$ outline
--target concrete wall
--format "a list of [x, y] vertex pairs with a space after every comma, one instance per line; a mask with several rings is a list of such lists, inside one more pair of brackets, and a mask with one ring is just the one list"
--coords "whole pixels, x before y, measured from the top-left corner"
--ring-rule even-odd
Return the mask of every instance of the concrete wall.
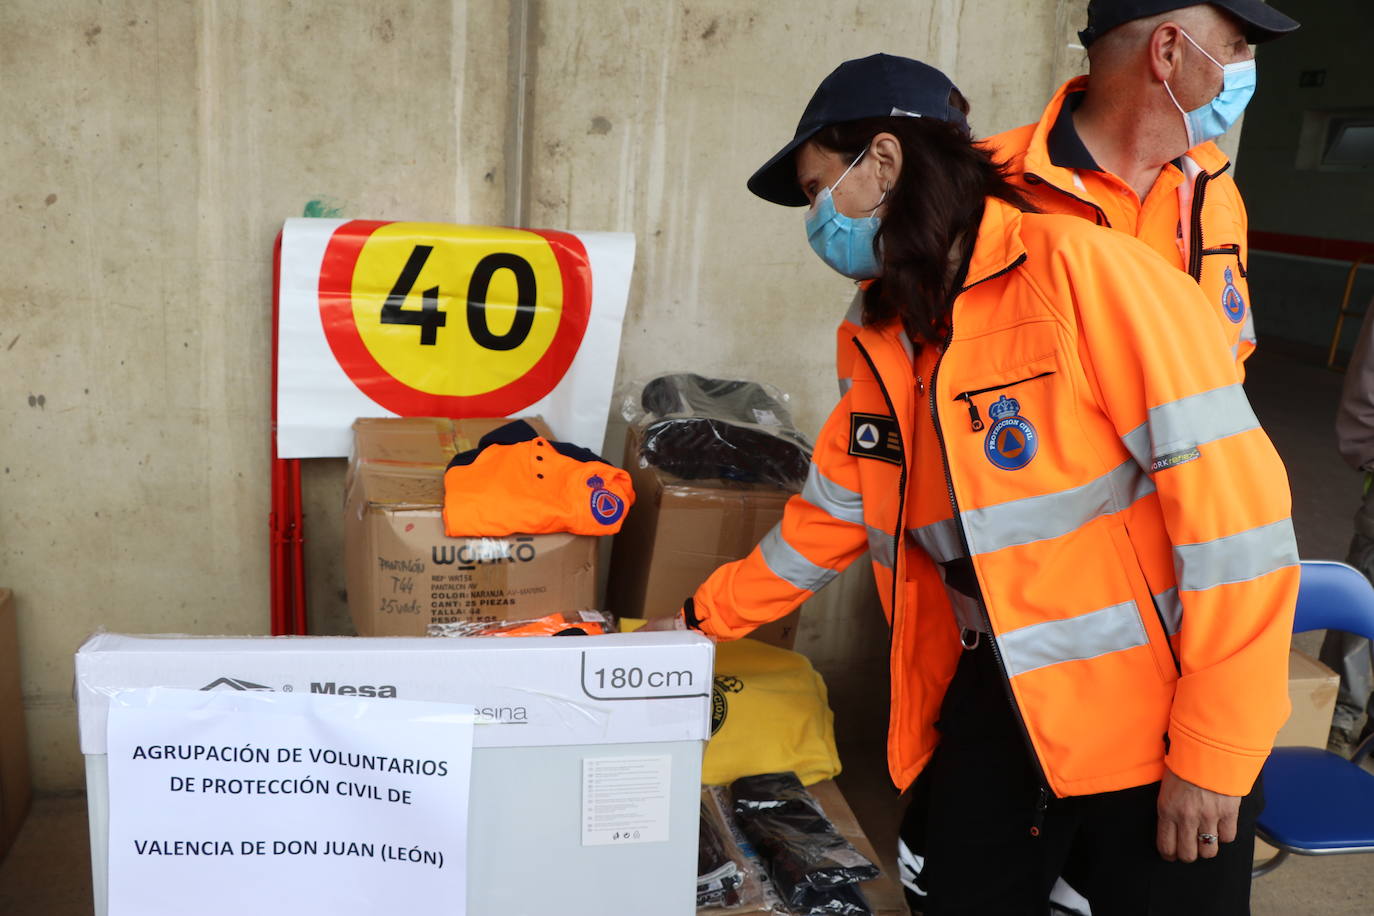
[[[638, 378], [668, 366], [763, 379], [790, 391], [803, 429], [814, 434], [834, 400], [832, 330], [853, 289], [816, 260], [804, 243], [801, 213], [764, 204], [744, 192], [744, 178], [786, 139], [814, 85], [840, 60], [881, 50], [921, 57], [950, 70], [972, 100], [976, 130], [987, 134], [1030, 119], [1082, 56], [1067, 47], [1082, 15], [1080, 0], [912, 0], [902, 5], [589, 0], [530, 4], [530, 32], [511, 27], [515, 3], [402, 0], [379, 5], [327, 2], [67, 2], [11, 0], [0, 6], [0, 169], [0, 378], [0, 581], [18, 595], [23, 675], [38, 788], [57, 791], [82, 784], [71, 698], [71, 653], [91, 630], [222, 634], [267, 631], [268, 392], [271, 243], [284, 217], [308, 214], [503, 224], [520, 200], [530, 226], [636, 232], [639, 248], [619, 377]], [[842, 733], [881, 728], [884, 635], [865, 575], [847, 575], [812, 607], [803, 644], [831, 680]], [[339, 543], [341, 462], [311, 462], [305, 478], [314, 629], [345, 630]], [[528, 138], [523, 175], [509, 175], [515, 93], [509, 53], [528, 39]]]

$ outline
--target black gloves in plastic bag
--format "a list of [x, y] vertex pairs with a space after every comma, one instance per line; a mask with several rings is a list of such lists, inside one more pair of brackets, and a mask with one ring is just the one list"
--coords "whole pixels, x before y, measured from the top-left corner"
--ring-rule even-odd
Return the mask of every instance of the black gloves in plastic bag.
[[871, 913], [858, 889], [850, 886], [879, 876], [879, 869], [841, 836], [792, 772], [743, 777], [731, 785], [734, 818], [766, 864], [768, 873], [784, 902], [797, 913], [857, 916]]

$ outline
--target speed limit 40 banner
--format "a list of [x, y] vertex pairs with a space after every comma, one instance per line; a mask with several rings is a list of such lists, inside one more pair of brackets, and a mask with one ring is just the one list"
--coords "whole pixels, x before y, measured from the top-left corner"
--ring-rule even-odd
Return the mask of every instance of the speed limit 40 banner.
[[281, 458], [340, 457], [349, 454], [352, 421], [360, 417], [412, 416], [493, 417], [540, 414], [561, 439], [599, 450], [604, 435], [634, 257], [634, 236], [622, 233], [592, 233], [463, 226], [433, 223], [291, 218], [282, 232], [279, 271], [277, 446]]

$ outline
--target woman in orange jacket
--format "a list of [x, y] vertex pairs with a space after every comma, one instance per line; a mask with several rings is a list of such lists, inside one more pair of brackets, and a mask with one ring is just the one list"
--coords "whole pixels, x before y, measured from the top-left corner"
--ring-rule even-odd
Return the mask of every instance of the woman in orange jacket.
[[810, 245], [837, 272], [871, 282], [864, 291], [862, 325], [853, 336], [853, 382], [820, 432], [808, 481], [777, 526], [747, 558], [718, 569], [683, 608], [684, 623], [719, 639], [735, 638], [792, 610], [867, 550], [891, 630], [890, 773], [900, 789], [929, 766], [932, 792], [926, 866], [927, 914], [1044, 912], [1049, 889], [1071, 854], [1088, 877], [1082, 889], [1097, 913], [1246, 913], [1260, 768], [1287, 713], [1286, 662], [1298, 573], [1286, 473], [1241, 390], [1222, 329], [1194, 317], [1208, 306], [1196, 285], [1137, 241], [1071, 217], [1034, 213], [968, 131], [964, 99], [941, 72], [905, 58], [877, 55], [843, 64], [819, 86], [790, 142], [749, 180], [750, 191], [771, 202], [804, 207]]

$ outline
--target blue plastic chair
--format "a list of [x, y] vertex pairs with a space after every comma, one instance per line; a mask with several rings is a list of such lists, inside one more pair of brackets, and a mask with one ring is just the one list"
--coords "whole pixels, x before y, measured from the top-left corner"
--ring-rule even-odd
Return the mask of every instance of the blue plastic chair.
[[[1266, 806], [1257, 823], [1257, 836], [1279, 849], [1274, 857], [1254, 868], [1254, 877], [1271, 872], [1291, 854], [1322, 855], [1374, 852], [1374, 776], [1359, 765], [1374, 749], [1374, 735], [1359, 746], [1349, 761], [1323, 749], [1307, 747], [1275, 747], [1263, 770]], [[1324, 629], [1334, 629], [1374, 638], [1374, 587], [1361, 573], [1346, 564], [1328, 561], [1303, 561], [1294, 626], [1295, 633]]]

